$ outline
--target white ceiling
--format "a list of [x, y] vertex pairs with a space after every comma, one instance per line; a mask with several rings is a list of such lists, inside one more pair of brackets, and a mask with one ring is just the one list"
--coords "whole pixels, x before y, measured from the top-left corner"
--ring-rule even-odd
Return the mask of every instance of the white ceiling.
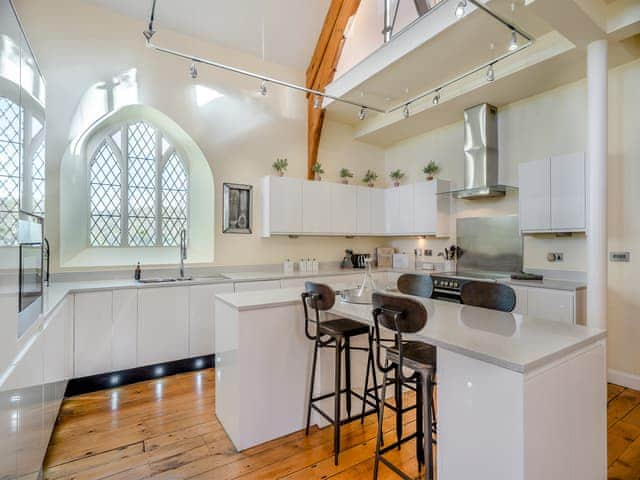
[[[264, 18], [264, 60], [305, 70], [310, 60], [328, 8], [331, 0], [157, 0], [156, 30], [169, 29], [227, 47], [250, 53], [262, 58], [262, 27]], [[148, 20], [152, 0], [84, 0], [86, 1], [137, 19]]]

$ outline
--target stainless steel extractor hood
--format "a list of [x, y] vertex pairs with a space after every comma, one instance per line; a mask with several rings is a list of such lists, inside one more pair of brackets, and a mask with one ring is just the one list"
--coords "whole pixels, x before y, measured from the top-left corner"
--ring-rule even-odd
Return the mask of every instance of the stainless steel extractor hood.
[[464, 185], [462, 189], [450, 192], [455, 198], [470, 199], [505, 196], [507, 190], [514, 188], [499, 184], [499, 163], [498, 140], [497, 107], [485, 103], [464, 110]]

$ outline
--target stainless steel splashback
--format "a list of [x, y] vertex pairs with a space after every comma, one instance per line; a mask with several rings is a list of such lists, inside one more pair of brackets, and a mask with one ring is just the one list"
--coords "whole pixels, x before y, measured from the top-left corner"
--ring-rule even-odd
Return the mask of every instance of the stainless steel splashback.
[[457, 218], [457, 244], [462, 249], [463, 253], [458, 260], [457, 267], [458, 271], [469, 270], [474, 270], [498, 272], [515, 272], [521, 270], [523, 257], [522, 246], [522, 240], [519, 230], [518, 215], [508, 215], [510, 216]]

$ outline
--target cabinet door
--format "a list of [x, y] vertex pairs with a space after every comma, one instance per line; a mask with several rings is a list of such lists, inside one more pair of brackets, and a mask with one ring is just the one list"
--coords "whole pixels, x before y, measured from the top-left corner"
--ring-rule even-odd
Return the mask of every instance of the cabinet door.
[[528, 288], [528, 315], [534, 318], [538, 318], [571, 324], [575, 323], [574, 318], [574, 307], [573, 309], [575, 294], [571, 292], [533, 288]]
[[551, 157], [550, 164], [551, 194], [551, 228], [555, 231], [586, 231], [586, 177], [584, 152]]
[[385, 209], [384, 207], [385, 217], [385, 233], [390, 234], [397, 234], [400, 229], [400, 221], [399, 217], [400, 207], [400, 197], [398, 188], [384, 189]]
[[112, 370], [122, 370], [136, 367], [137, 355], [137, 338], [138, 294], [137, 289], [113, 290], [113, 323], [112, 346]]
[[356, 234], [357, 198], [358, 187], [347, 185], [334, 183], [330, 185], [330, 208], [331, 206], [330, 218], [331, 224], [330, 229], [330, 233], [335, 234]]
[[438, 183], [434, 180], [429, 182], [421, 182], [414, 185], [413, 211], [414, 215], [414, 231], [419, 234], [430, 235], [436, 234], [438, 223], [438, 215], [436, 189]]
[[385, 234], [386, 230], [386, 189], [376, 189], [370, 188], [370, 218], [371, 234]]
[[138, 333], [137, 364], [140, 366], [181, 359], [188, 357], [189, 347], [188, 331], [189, 287], [166, 287], [162, 288], [148, 288], [140, 289], [138, 293]]
[[331, 229], [331, 211], [330, 207], [331, 185], [330, 183], [323, 182], [305, 181], [302, 187], [302, 209], [303, 213], [302, 230], [305, 233], [330, 233]]
[[386, 233], [391, 235], [412, 233], [414, 228], [414, 192], [413, 185], [405, 185], [385, 190], [385, 201]]
[[44, 349], [44, 383], [49, 383], [63, 381], [66, 379], [66, 341], [65, 343], [67, 309], [63, 303], [49, 316], [48, 320], [45, 324], [42, 334], [44, 343], [43, 347]]
[[372, 233], [371, 222], [371, 194], [370, 196], [371, 189], [367, 187], [355, 187], [357, 192], [357, 198], [356, 203], [357, 207], [356, 216], [356, 233], [362, 235]]
[[74, 346], [74, 368], [76, 377], [82, 377], [111, 371], [112, 347], [112, 291], [96, 292], [76, 294], [74, 312], [75, 325]]
[[551, 223], [550, 188], [550, 163], [549, 159], [542, 160], [524, 163], [519, 165], [519, 204], [520, 226], [521, 231], [544, 231], [549, 230]]
[[271, 233], [302, 233], [302, 180], [285, 177], [268, 177], [269, 186], [268, 203], [268, 216], [269, 228]]
[[233, 284], [224, 284], [220, 285], [199, 285], [190, 287], [189, 312], [189, 356], [209, 355], [215, 353], [214, 348], [215, 342], [214, 338], [215, 314], [215, 295], [219, 293], [230, 293], [234, 291]]
[[234, 284], [234, 291], [237, 292], [256, 291], [277, 289], [281, 288], [280, 280], [267, 280], [265, 281], [239, 282]]

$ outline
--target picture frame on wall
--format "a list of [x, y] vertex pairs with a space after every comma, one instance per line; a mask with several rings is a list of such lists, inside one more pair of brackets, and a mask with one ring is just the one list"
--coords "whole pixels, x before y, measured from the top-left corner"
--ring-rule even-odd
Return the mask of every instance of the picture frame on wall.
[[223, 233], [248, 234], [252, 234], [252, 222], [253, 218], [252, 205], [252, 196], [253, 186], [240, 184], [228, 183], [223, 183]]

